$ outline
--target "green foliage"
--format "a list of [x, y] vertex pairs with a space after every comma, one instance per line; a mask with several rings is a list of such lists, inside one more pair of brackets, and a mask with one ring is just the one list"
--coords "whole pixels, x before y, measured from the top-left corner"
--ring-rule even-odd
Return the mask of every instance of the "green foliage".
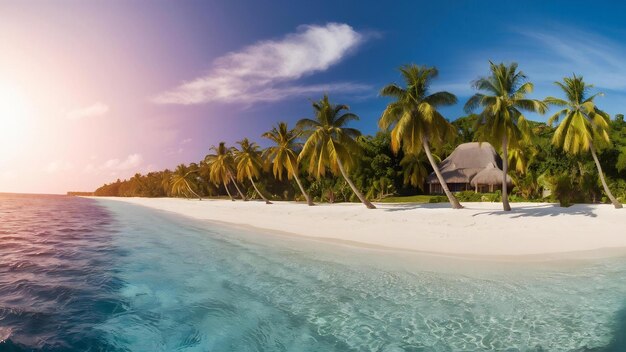
[[434, 196], [429, 198], [428, 203], [443, 203], [448, 202], [448, 201], [447, 197], [443, 196]]
[[[289, 130], [283, 122], [262, 136], [274, 143], [263, 152], [250, 140], [245, 149], [254, 149], [252, 153], [240, 153], [236, 163], [232, 154], [233, 150], [222, 143], [213, 148], [213, 153], [198, 164], [181, 165], [174, 171], [166, 170], [135, 175], [127, 180], [117, 180], [96, 189], [95, 196], [149, 197], [195, 197], [194, 192], [201, 197], [226, 197], [225, 183], [231, 192], [235, 191], [232, 177], [239, 176], [239, 186], [244, 194], [252, 197], [254, 190], [247, 176], [251, 175], [262, 194], [276, 200], [305, 200], [294, 177], [299, 176], [303, 189], [318, 201], [329, 202], [357, 201], [348, 184], [339, 174], [327, 173], [316, 179], [321, 168], [316, 161], [310, 173], [299, 167], [298, 158], [303, 144], [316, 130], [311, 128], [305, 136], [300, 129]], [[334, 142], [350, 137], [346, 148], [324, 148], [317, 142], [311, 142], [310, 148], [315, 149], [325, 163], [322, 167], [326, 170], [334, 168], [333, 161], [339, 154], [349, 159], [347, 172], [358, 188], [369, 197], [384, 202], [409, 202], [426, 203], [447, 201], [445, 196], [421, 194], [425, 177], [433, 171], [423, 154], [405, 154], [401, 147], [395, 154], [392, 150], [391, 131], [381, 131], [372, 136], [360, 136], [359, 131], [344, 127], [347, 121], [356, 117], [346, 113], [346, 105], [337, 105], [331, 110], [322, 100], [315, 111], [325, 110], [322, 120], [334, 121], [329, 130]], [[548, 200], [557, 201], [565, 205], [581, 202], [606, 202], [599, 180], [599, 175], [592, 158], [587, 154], [565, 152], [561, 146], [553, 143], [556, 129], [543, 122], [526, 121], [530, 136], [515, 148], [508, 148], [512, 169], [509, 173], [515, 186], [510, 197], [512, 201], [531, 201], [542, 200], [543, 191], [553, 191]], [[617, 198], [626, 201], [626, 123], [620, 114], [603, 127], [613, 147], [598, 150], [598, 158], [606, 175], [607, 182]], [[457, 136], [442, 139], [435, 152], [442, 159], [448, 155], [461, 143], [484, 140], [476, 126], [484, 115], [468, 115], [450, 122]], [[501, 193], [478, 194], [471, 191], [456, 194], [460, 201], [501, 201]], [[602, 133], [593, 130], [589, 133], [603, 137]], [[177, 186], [173, 188], [173, 178], [178, 179]], [[314, 126], [307, 121], [301, 127]], [[528, 91], [521, 84], [517, 90]], [[559, 103], [554, 97], [550, 103]], [[529, 105], [522, 102], [524, 109]], [[303, 162], [311, 161], [303, 157]]]
[[510, 147], [514, 149], [518, 147], [520, 143], [529, 141], [532, 133], [531, 126], [523, 114], [524, 111], [543, 113], [547, 110], [546, 104], [537, 100], [524, 97], [533, 91], [533, 84], [526, 81], [526, 77], [523, 72], [519, 71], [516, 62], [509, 65], [490, 63], [491, 75], [477, 80], [473, 84], [475, 89], [481, 91], [470, 98], [465, 105], [466, 112], [471, 112], [480, 107], [484, 108], [477, 119], [476, 132], [480, 139], [489, 142], [497, 148], [501, 147], [505, 148]]

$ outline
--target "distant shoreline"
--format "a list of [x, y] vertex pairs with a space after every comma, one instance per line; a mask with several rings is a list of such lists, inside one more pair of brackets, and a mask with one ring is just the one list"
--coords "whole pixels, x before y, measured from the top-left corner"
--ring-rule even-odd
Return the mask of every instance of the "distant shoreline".
[[378, 210], [368, 210], [356, 203], [322, 204], [311, 207], [301, 203], [279, 202], [269, 205], [256, 201], [205, 200], [201, 201], [176, 198], [141, 198], [95, 197], [91, 199], [125, 202], [170, 212], [194, 218], [277, 232], [340, 242], [445, 255], [506, 257], [513, 256], [541, 256], [574, 252], [588, 252], [591, 257], [614, 256], [623, 249], [626, 253], [626, 218], [610, 205], [590, 205], [582, 204], [564, 208], [545, 203], [513, 203], [513, 212], [502, 212], [500, 203], [466, 203], [466, 210], [452, 210], [447, 203], [431, 204], [377, 204]]

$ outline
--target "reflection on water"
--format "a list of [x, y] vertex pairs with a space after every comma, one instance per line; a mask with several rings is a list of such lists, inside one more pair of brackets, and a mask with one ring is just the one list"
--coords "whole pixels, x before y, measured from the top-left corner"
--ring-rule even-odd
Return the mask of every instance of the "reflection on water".
[[[618, 351], [623, 347], [626, 328], [626, 259], [582, 260], [542, 263], [484, 262], [353, 247], [282, 236], [256, 234], [195, 221], [113, 201], [61, 198], [45, 206], [50, 200], [37, 200], [56, 220], [37, 221], [31, 213], [29, 230], [14, 204], [12, 231], [3, 226], [1, 235], [22, 243], [10, 250], [12, 259], [0, 258], [0, 338], [8, 334], [4, 346], [58, 350], [92, 350], [169, 351]], [[46, 231], [50, 249], [40, 243], [39, 231]], [[71, 240], [69, 228], [79, 229]], [[32, 257], [24, 253], [50, 253]]]

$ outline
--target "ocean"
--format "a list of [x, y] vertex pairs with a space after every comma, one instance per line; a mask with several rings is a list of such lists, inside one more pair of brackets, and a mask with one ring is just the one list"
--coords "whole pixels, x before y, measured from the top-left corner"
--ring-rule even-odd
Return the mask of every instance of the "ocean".
[[626, 351], [626, 257], [598, 259], [582, 258], [521, 262], [459, 258], [347, 245], [268, 233], [204, 222], [117, 201], [58, 196], [0, 194], [0, 351], [394, 351]]

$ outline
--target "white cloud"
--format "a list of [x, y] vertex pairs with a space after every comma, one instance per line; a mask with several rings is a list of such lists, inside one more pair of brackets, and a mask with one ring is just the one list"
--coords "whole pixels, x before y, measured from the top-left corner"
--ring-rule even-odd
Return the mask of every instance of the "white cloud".
[[[125, 159], [121, 160], [117, 158], [108, 160], [101, 165], [99, 169], [114, 170], [124, 170], [135, 169], [139, 167], [143, 161], [143, 157], [139, 154], [135, 153], [127, 156]], [[85, 171], [90, 171], [93, 169], [85, 167]]]
[[74, 165], [70, 162], [59, 160], [58, 160], [50, 162], [46, 167], [45, 170], [48, 174], [54, 174], [58, 172], [73, 170]]
[[105, 104], [100, 102], [97, 102], [89, 106], [81, 107], [70, 111], [66, 114], [66, 118], [73, 120], [77, 120], [91, 117], [95, 117], [105, 115], [109, 111], [109, 107]]
[[366, 36], [357, 32], [348, 24], [330, 23], [324, 26], [311, 25], [299, 27], [298, 32], [286, 35], [283, 39], [261, 41], [236, 52], [232, 52], [216, 59], [207, 74], [156, 96], [152, 101], [162, 104], [197, 104], [215, 101], [224, 102], [239, 102], [250, 103], [260, 101], [275, 101], [291, 96], [313, 93], [325, 92], [330, 90], [357, 91], [368, 89], [368, 86], [349, 83], [335, 83], [320, 85], [289, 85], [294, 81], [317, 72], [324, 71], [339, 62], [365, 40]]
[[92, 174], [97, 173], [97, 169], [94, 164], [90, 163], [91, 164], [87, 164], [83, 169], [83, 173], [90, 174]]

